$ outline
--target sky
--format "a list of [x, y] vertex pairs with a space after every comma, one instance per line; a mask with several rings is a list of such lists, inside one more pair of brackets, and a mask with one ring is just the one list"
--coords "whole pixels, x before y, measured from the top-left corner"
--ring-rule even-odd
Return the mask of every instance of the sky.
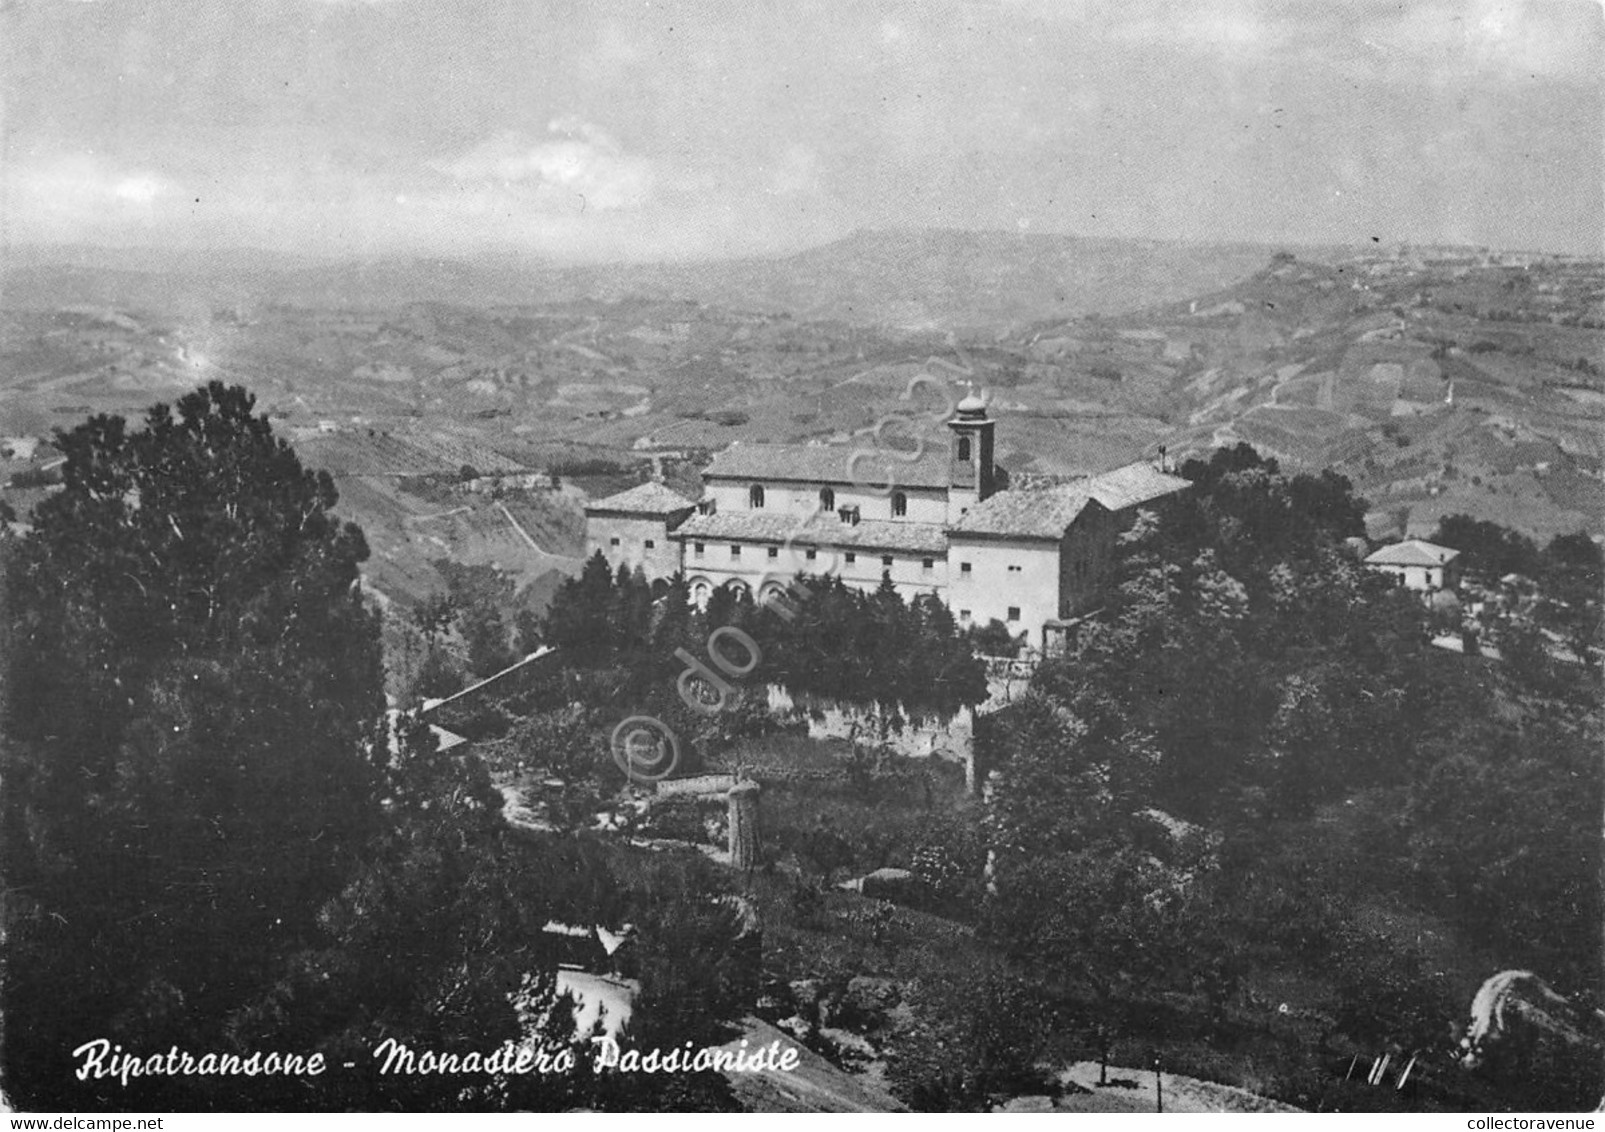
[[1601, 255], [1605, 234], [1605, 9], [1600, 0], [709, 0], [705, 2], [520, 0], [0, 0], [0, 237], [4, 242], [262, 248], [319, 255], [517, 253], [570, 261], [655, 260], [784, 253], [868, 228], [939, 227], [1203, 241], [1445, 243]]

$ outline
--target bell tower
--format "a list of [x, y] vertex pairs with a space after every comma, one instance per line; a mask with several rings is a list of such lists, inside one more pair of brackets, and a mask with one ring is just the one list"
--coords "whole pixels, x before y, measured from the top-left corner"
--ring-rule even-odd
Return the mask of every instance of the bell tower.
[[950, 478], [948, 520], [953, 523], [968, 508], [989, 497], [995, 490], [994, 441], [994, 421], [987, 416], [985, 400], [972, 389], [958, 404], [954, 416], [946, 422], [952, 433], [950, 449]]

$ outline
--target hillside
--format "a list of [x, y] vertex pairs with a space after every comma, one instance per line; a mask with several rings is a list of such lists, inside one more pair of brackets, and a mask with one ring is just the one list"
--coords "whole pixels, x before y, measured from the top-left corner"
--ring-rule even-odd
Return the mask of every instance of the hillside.
[[508, 256], [323, 262], [279, 254], [232, 250], [210, 254], [150, 249], [9, 247], [0, 280], [0, 305], [12, 309], [91, 305], [217, 306], [283, 304], [314, 308], [351, 307], [379, 308], [425, 301], [472, 307], [585, 302], [615, 303], [630, 299], [690, 301], [734, 310], [784, 312], [798, 319], [902, 328], [989, 331], [1048, 318], [1123, 311], [1173, 300], [1226, 284], [1262, 263], [1267, 249], [1251, 246], [1083, 238], [1033, 234], [925, 230], [861, 232], [787, 256], [699, 262], [570, 266]]
[[1102, 401], [1145, 400], [1166, 423], [1165, 439], [1174, 452], [1246, 442], [1296, 468], [1332, 467], [1350, 476], [1372, 504], [1372, 534], [1429, 532], [1443, 514], [1466, 512], [1545, 536], [1580, 529], [1598, 531], [1605, 504], [1600, 447], [1605, 395], [1601, 372], [1604, 282], [1598, 262], [1465, 256], [1428, 261], [1382, 258], [1321, 265], [1283, 257], [1231, 287], [1089, 328], [1085, 323], [1044, 325], [1011, 343], [1048, 382], [1074, 383], [1081, 373], [1101, 374], [1108, 384]]
[[[0, 471], [28, 492], [54, 452], [37, 441], [96, 412], [130, 413], [214, 378], [248, 385], [281, 430], [354, 486], [345, 493], [377, 548], [375, 563], [408, 596], [433, 585], [429, 557], [464, 540], [421, 533], [390, 487], [356, 486], [363, 478], [527, 471], [578, 475], [561, 505], [575, 523], [586, 492], [616, 490], [659, 469], [693, 491], [699, 462], [732, 442], [848, 442], [886, 417], [937, 409], [933, 388], [909, 401], [910, 381], [927, 374], [957, 392], [967, 381], [987, 390], [999, 421], [999, 459], [1012, 473], [1089, 474], [1169, 448], [1173, 456], [1243, 440], [1295, 467], [1336, 467], [1370, 500], [1372, 533], [1428, 533], [1442, 514], [1462, 511], [1537, 535], [1600, 529], [1605, 388], [1601, 336], [1605, 273], [1600, 262], [1448, 251], [1305, 259], [1248, 248], [1227, 249], [940, 232], [908, 238], [869, 233], [781, 260], [690, 266], [547, 270], [548, 291], [520, 291], [514, 270], [435, 264], [431, 276], [396, 265], [321, 269], [283, 256], [198, 297], [208, 270], [244, 271], [238, 253], [210, 266], [190, 255], [166, 273], [144, 252], [107, 253], [66, 268], [12, 258], [0, 323]], [[473, 560], [511, 559], [522, 541], [508, 527]], [[970, 311], [976, 330], [939, 329], [931, 312]], [[511, 566], [526, 583], [562, 564], [537, 557]], [[579, 551], [572, 534], [541, 549], [568, 560]], [[408, 289], [439, 292], [429, 301], [392, 301]]]

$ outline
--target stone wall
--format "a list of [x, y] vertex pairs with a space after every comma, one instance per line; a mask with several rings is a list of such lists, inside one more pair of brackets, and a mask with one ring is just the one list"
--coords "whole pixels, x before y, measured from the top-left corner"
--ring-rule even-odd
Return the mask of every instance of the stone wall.
[[[973, 754], [973, 719], [969, 708], [963, 708], [947, 723], [932, 720], [921, 723], [906, 723], [902, 731], [889, 733], [887, 743], [899, 754], [909, 757], [926, 757], [935, 755], [959, 762], [966, 762]], [[809, 737], [815, 739], [851, 739], [855, 733], [861, 739], [872, 742], [879, 735], [880, 722], [874, 708], [861, 705], [811, 702], [805, 709]], [[769, 685], [767, 691], [769, 711], [779, 714], [789, 713], [798, 706], [786, 689], [776, 685]]]

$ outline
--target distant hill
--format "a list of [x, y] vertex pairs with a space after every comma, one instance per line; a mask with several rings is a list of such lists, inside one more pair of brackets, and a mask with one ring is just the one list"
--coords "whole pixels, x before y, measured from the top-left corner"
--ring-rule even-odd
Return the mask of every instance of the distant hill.
[[1605, 509], [1605, 383], [1602, 379], [1605, 273], [1597, 260], [1463, 252], [1316, 262], [1285, 255], [1229, 286], [1112, 319], [1045, 322], [999, 342], [1020, 357], [1017, 399], [1039, 408], [1070, 395], [1104, 406], [1142, 407], [1165, 422], [1162, 438], [1177, 455], [1245, 441], [1292, 468], [1332, 468], [1349, 476], [1373, 507], [1369, 521], [1374, 535], [1429, 535], [1441, 517], [1462, 511], [1544, 537], [1579, 530], [1598, 532]]
[[689, 301], [728, 309], [786, 313], [795, 318], [907, 329], [992, 332], [1049, 319], [1115, 313], [1158, 305], [1228, 285], [1264, 264], [1269, 249], [1245, 244], [1203, 244], [952, 230], [859, 231], [841, 240], [783, 257], [680, 263], [565, 266], [507, 256], [326, 261], [266, 252], [24, 247], [8, 248], [0, 275], [0, 307], [33, 310], [86, 304], [171, 309], [195, 305], [285, 304], [298, 306], [380, 308], [424, 300], [473, 307], [644, 299]]
[[944, 230], [860, 231], [840, 240], [778, 259], [746, 259], [712, 263], [593, 269], [573, 279], [592, 298], [621, 298], [627, 294], [688, 299], [728, 308], [784, 311], [801, 320], [828, 320], [916, 330], [996, 331], [1044, 319], [1134, 310], [1222, 287], [1262, 266], [1269, 253], [1265, 247], [1126, 240], [1098, 240], [1052, 235]]
[[713, 263], [568, 267], [517, 260], [321, 262], [284, 255], [34, 248], [8, 251], [0, 301], [0, 437], [41, 438], [94, 412], [133, 413], [212, 378], [247, 383], [282, 427], [299, 433], [434, 428], [541, 469], [590, 467], [638, 478], [649, 459], [667, 460], [694, 484], [698, 459], [733, 442], [846, 442], [913, 408], [906, 391], [920, 373], [986, 390], [999, 417], [999, 459], [1012, 473], [1060, 476], [1092, 473], [1167, 450], [1174, 457], [1244, 440], [1290, 467], [1338, 469], [1371, 501], [1372, 534], [1429, 534], [1442, 516], [1462, 511], [1540, 536], [1600, 528], [1605, 504], [1605, 269], [1598, 260], [1465, 249], [1274, 249], [937, 231], [864, 233], [789, 256]]

